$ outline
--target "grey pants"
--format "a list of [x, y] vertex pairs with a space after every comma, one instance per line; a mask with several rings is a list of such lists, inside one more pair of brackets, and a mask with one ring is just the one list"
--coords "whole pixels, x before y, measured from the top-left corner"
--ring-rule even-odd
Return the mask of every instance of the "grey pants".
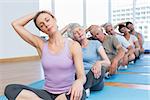
[[105, 69], [106, 68], [102, 67], [101, 72], [101, 76], [97, 79], [95, 78], [93, 72], [90, 70], [86, 75], [87, 80], [84, 86], [84, 88], [85, 90], [89, 88], [90, 88], [91, 91], [98, 91], [103, 89], [104, 85], [104, 79], [105, 73]]
[[[41, 98], [41, 99], [46, 100], [55, 100], [56, 97], [62, 94], [54, 94], [50, 93], [45, 90], [41, 89], [36, 89], [28, 86], [17, 84], [10, 84], [12, 85], [8, 85], [5, 89], [5, 93], [4, 91], [5, 96], [9, 99], [7, 100], [15, 100], [16, 98], [23, 89], [31, 91]], [[85, 100], [86, 98], [85, 89], [83, 92], [82, 99], [80, 100]], [[70, 95], [66, 95], [67, 99], [68, 100], [70, 100]]]

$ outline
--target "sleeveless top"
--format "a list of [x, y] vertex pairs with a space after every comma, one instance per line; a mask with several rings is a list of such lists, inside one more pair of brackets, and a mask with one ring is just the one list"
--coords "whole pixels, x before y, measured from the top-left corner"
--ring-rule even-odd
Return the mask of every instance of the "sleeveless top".
[[49, 48], [48, 50], [48, 42], [44, 43], [44, 45], [42, 49], [42, 64], [44, 72], [45, 80], [45, 82], [44, 89], [51, 93], [56, 94], [58, 94], [68, 92], [73, 83], [75, 79], [75, 68], [73, 60], [71, 56], [69, 45], [69, 40], [65, 39], [65, 42], [64, 47], [60, 52], [56, 54], [52, 54], [52, 52]]

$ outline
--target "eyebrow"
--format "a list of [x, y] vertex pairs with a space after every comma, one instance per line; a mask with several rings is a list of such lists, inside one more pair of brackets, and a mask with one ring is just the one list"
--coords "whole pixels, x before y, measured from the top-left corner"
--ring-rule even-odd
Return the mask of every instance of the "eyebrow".
[[[39, 24], [42, 25], [40, 24], [44, 24], [44, 22], [42, 20]], [[49, 18], [45, 17], [44, 20], [47, 20]]]
[[44, 24], [43, 22], [40, 22], [39, 25]]

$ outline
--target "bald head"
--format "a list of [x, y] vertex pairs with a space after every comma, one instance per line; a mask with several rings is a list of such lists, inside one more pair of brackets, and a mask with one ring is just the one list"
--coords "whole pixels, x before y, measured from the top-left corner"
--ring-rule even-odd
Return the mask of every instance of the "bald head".
[[97, 25], [91, 25], [90, 28], [90, 32], [92, 33], [96, 31], [103, 32], [102, 27]]

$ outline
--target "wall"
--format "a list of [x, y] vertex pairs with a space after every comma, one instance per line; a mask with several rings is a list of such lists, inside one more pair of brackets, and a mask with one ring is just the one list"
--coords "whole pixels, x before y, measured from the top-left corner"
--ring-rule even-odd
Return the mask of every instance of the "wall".
[[[36, 49], [32, 47], [21, 39], [14, 30], [11, 25], [11, 22], [16, 19], [29, 13], [36, 11], [38, 11], [39, 7], [39, 1], [37, 0], [0, 0], [0, 59], [7, 58], [21, 57], [28, 56], [32, 56], [37, 55]], [[35, 35], [40, 35], [40, 33], [35, 27], [33, 22], [29, 23], [27, 26], [28, 31], [29, 30], [31, 30], [31, 32], [37, 34]]]

